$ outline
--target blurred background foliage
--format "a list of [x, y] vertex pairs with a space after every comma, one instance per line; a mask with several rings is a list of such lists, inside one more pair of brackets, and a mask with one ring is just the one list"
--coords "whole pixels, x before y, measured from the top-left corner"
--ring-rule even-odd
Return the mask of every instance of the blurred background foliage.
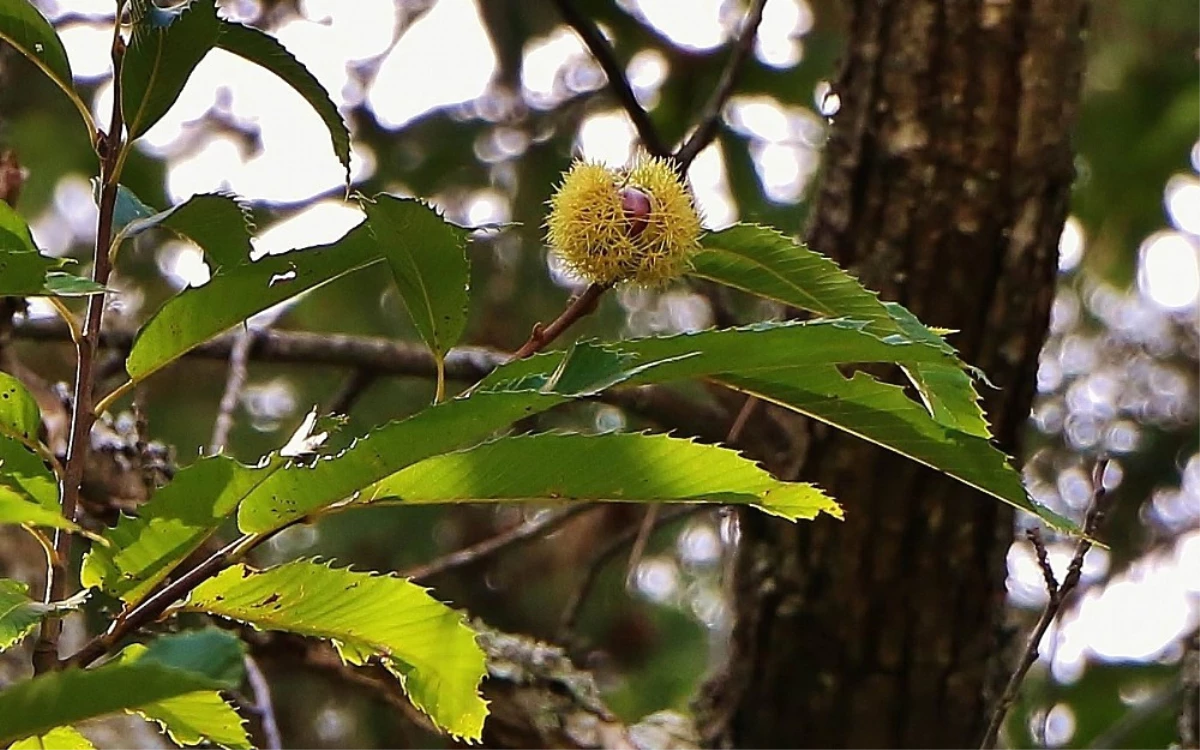
[[[1115, 457], [1108, 476], [1119, 499], [1105, 534], [1113, 548], [1092, 551], [1085, 573], [1086, 590], [1055, 632], [1006, 731], [1012, 746], [1164, 747], [1172, 741], [1182, 637], [1200, 623], [1200, 458], [1197, 454], [1197, 302], [1200, 217], [1196, 7], [1190, 0], [1120, 0], [1093, 5], [1073, 207], [1061, 247], [1060, 280], [1024, 457], [1029, 486], [1040, 501], [1078, 516], [1091, 494], [1088, 466], [1101, 452]], [[228, 1], [224, 14], [274, 31], [325, 82], [350, 124], [355, 146], [354, 189], [412, 194], [432, 200], [455, 222], [496, 227], [475, 236], [469, 343], [511, 349], [561, 309], [574, 284], [547, 261], [540, 235], [545, 203], [562, 170], [580, 153], [620, 162], [628, 155], [632, 130], [604, 85], [604, 78], [550, 4], [516, 0]], [[613, 708], [631, 719], [662, 708], [684, 708], [708, 665], [720, 656], [729, 621], [722, 583], [735, 530], [719, 513], [695, 513], [661, 528], [626, 590], [626, 552], [604, 556], [607, 538], [640, 522], [640, 510], [609, 508], [584, 516], [540, 542], [432, 581], [438, 593], [498, 627], [557, 638], [564, 603], [600, 558], [599, 579], [566, 640], [578, 662], [596, 672]], [[711, 227], [751, 220], [800, 234], [837, 92], [830, 89], [842, 36], [839, 4], [830, 0], [770, 0], [755, 53], [722, 120], [718, 141], [698, 161], [691, 175]], [[150, 204], [164, 207], [195, 192], [231, 188], [252, 202], [258, 228], [295, 247], [334, 238], [350, 225], [326, 140], [299, 121], [282, 142], [231, 79], [214, 66], [130, 162], [123, 181]], [[575, 0], [578, 8], [601, 24], [660, 131], [673, 141], [685, 134], [716, 82], [745, 7], [737, 0], [678, 3], [648, 0]], [[89, 185], [95, 158], [68, 102], [7, 47], [0, 51], [0, 148], [12, 148], [29, 173], [19, 205], [46, 251], [84, 259], [95, 228]], [[341, 515], [283, 534], [262, 551], [262, 562], [316, 554], [367, 568], [401, 570], [504, 530], [539, 511], [519, 508], [379, 509]], [[389, 746], [430, 743], [368, 696], [339, 690], [319, 676], [275, 673], [284, 736], [300, 746]], [[328, 405], [350, 372], [252, 362], [230, 450], [247, 462], [281, 445], [312, 404]], [[222, 362], [194, 359], [152, 379], [138, 396], [153, 438], [171, 447], [179, 464], [191, 463], [207, 443], [227, 369]], [[415, 339], [406, 312], [385, 281], [359, 272], [258, 323], [279, 328]], [[143, 240], [122, 258], [111, 326], [130, 329], [202, 269], [197, 252], [177, 242]], [[626, 336], [706, 327], [714, 322], [704, 299], [687, 288], [613, 294], [576, 335]], [[36, 0], [64, 35], [80, 83], [107, 109], [103, 32], [110, 1]], [[414, 378], [375, 381], [352, 409], [342, 440], [429, 403], [433, 384]], [[1013, 627], [1029, 623], [1046, 597], [1031, 554], [1018, 542], [1009, 557]], [[644, 426], [609, 406], [583, 406], [547, 415], [539, 426], [589, 430], [637, 429]], [[70, 347], [20, 341], [20, 360], [49, 380], [70, 379]], [[278, 152], [258, 182], [236, 179], [238, 165]], [[458, 93], [465, 70], [483, 70], [478, 90]], [[1068, 541], [1051, 543], [1053, 562], [1066, 565]], [[733, 300], [746, 319], [773, 311]]]

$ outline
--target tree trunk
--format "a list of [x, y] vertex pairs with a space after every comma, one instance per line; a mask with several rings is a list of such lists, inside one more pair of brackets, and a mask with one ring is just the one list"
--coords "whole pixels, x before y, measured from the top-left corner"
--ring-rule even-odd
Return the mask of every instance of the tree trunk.
[[[967, 361], [981, 367], [1000, 390], [984, 389], [985, 404], [1000, 446], [1015, 455], [1035, 390], [1035, 371], [1054, 290], [1057, 251], [1073, 174], [1070, 140], [1080, 85], [1085, 0], [854, 0], [841, 78], [834, 89], [841, 99], [825, 154], [825, 170], [809, 233], [810, 247], [836, 259], [887, 298], [904, 303], [926, 323], [960, 330], [952, 339]], [[1005, 590], [1005, 556], [1012, 534], [1012, 511], [980, 493], [857, 439], [813, 425], [801, 474], [830, 491], [846, 507], [845, 523], [780, 524], [759, 514], [744, 514], [736, 579], [736, 621], [728, 666], [708, 684], [702, 717], [709, 742], [740, 747], [965, 747], [979, 743], [990, 707], [987, 688], [994, 683]]]

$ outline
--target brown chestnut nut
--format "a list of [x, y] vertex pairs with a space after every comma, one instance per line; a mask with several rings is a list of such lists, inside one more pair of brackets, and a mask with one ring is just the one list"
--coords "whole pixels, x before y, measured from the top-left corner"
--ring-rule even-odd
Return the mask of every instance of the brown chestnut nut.
[[621, 189], [619, 194], [624, 215], [628, 224], [628, 236], [632, 238], [640, 235], [646, 228], [652, 208], [649, 196], [641, 190], [635, 187], [626, 187]]

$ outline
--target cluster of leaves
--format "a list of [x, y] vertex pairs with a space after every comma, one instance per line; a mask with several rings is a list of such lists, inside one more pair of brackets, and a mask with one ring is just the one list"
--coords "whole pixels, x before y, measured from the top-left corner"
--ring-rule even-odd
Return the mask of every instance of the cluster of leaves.
[[[700, 502], [746, 504], [792, 520], [842, 515], [836, 503], [813, 485], [779, 480], [734, 451], [663, 434], [505, 434], [514, 422], [611, 388], [708, 380], [842, 429], [936, 469], [1060, 527], [1066, 523], [1030, 501], [1005, 456], [991, 445], [972, 375], [943, 337], [897, 305], [883, 303], [832, 262], [770, 228], [744, 224], [705, 236], [689, 274], [812, 313], [816, 318], [614, 342], [582, 342], [500, 366], [465, 393], [445, 400], [442, 362], [464, 333], [469, 300], [468, 231], [447, 222], [423, 202], [386, 195], [356, 198], [364, 219], [336, 242], [254, 259], [245, 207], [228, 195], [202, 194], [161, 212], [119, 187], [107, 256], [116, 261], [125, 242], [149, 231], [168, 231], [199, 245], [213, 276], [167, 300], [141, 327], [124, 365], [130, 379], [99, 402], [98, 411], [197, 346], [263, 311], [366, 267], [387, 272], [439, 367], [439, 398], [423, 411], [360, 436], [340, 454], [320, 455], [320, 440], [308, 441], [309, 456], [281, 450], [250, 466], [219, 455], [186, 466], [144, 506], [95, 539], [82, 564], [80, 585], [116, 597], [123, 604], [113, 630], [148, 611], [195, 612], [332, 641], [347, 663], [379, 662], [397, 677], [414, 704], [451, 735], [478, 740], [488, 708], [478, 692], [486, 659], [462, 616], [407, 580], [303, 559], [260, 571], [236, 560], [255, 545], [293, 524], [371, 504], [550, 501]], [[0, 742], [87, 745], [72, 725], [93, 716], [126, 710], [159, 722], [177, 743], [249, 747], [242, 721], [221, 694], [240, 682], [241, 645], [228, 633], [205, 629], [136, 644], [104, 643], [102, 664], [75, 663], [0, 691]], [[333, 149], [344, 166], [349, 164], [349, 133], [328, 96], [308, 71], [267, 33], [218, 18], [213, 0], [198, 0], [168, 11], [139, 0], [130, 5], [130, 40], [118, 71], [125, 132], [113, 181], [131, 147], [174, 103], [194, 67], [212, 48], [222, 48], [267, 68], [304, 97], [327, 124]], [[48, 545], [41, 528], [82, 531], [60, 512], [62, 467], [38, 437], [41, 418], [35, 400], [17, 379], [0, 373], [0, 523], [21, 524]], [[0, 295], [45, 296], [76, 326], [59, 296], [104, 294], [103, 285], [62, 271], [61, 262], [39, 254], [25, 220], [0, 203]], [[0, 0], [0, 37], [25, 54], [69, 96], [92, 133], [96, 127], [72, 83], [70, 67], [54, 29], [26, 0]], [[0, 650], [12, 647], [45, 619], [82, 605], [81, 597], [41, 605], [18, 582], [0, 580]], [[231, 519], [241, 533], [207, 578], [186, 589], [170, 589], [180, 565]], [[919, 399], [863, 371], [846, 371], [871, 364], [896, 365], [905, 373]]]

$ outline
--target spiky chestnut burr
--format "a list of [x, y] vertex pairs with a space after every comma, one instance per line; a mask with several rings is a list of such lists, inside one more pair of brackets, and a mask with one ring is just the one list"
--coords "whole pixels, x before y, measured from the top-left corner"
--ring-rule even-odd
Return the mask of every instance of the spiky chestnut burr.
[[628, 169], [616, 170], [595, 163], [576, 162], [567, 172], [550, 202], [551, 210], [546, 222], [548, 245], [572, 272], [590, 282], [606, 286], [628, 283], [644, 286], [660, 286], [688, 271], [692, 254], [698, 250], [701, 224], [692, 196], [678, 175], [665, 160], [640, 155]]

